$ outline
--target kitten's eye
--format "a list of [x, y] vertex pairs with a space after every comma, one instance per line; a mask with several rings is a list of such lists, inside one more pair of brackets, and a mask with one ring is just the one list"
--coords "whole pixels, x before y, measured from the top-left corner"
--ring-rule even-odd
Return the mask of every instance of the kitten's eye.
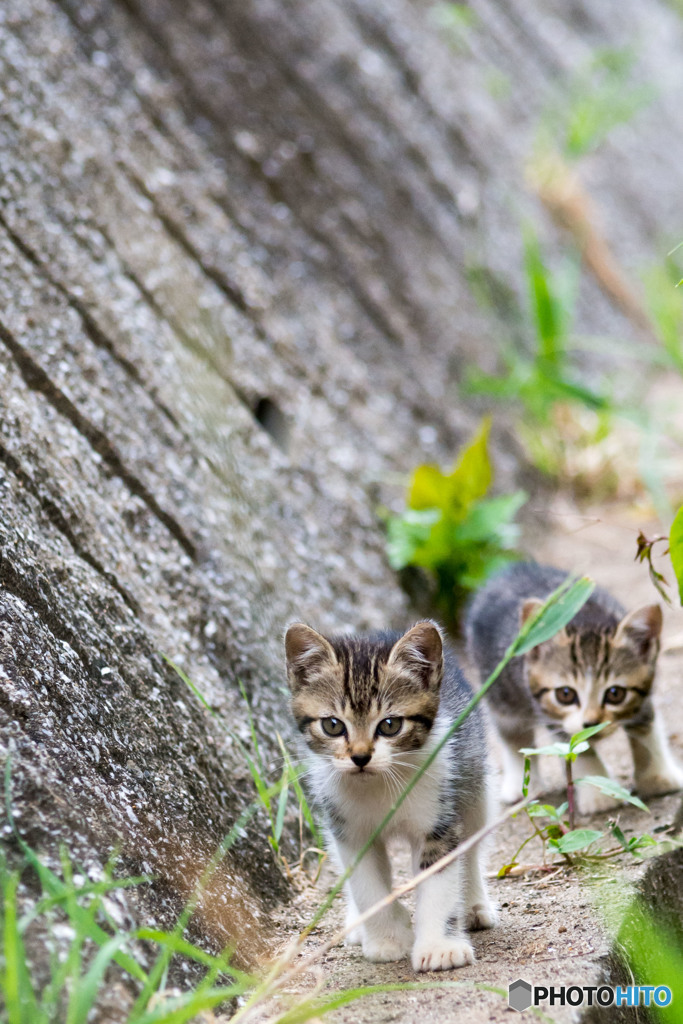
[[621, 704], [625, 698], [627, 692], [625, 688], [620, 686], [612, 686], [604, 693], [603, 704]]
[[557, 700], [560, 704], [567, 705], [578, 703], [577, 693], [572, 687], [562, 687], [556, 688], [554, 692]]
[[323, 731], [330, 736], [337, 737], [342, 735], [346, 732], [346, 728], [343, 722], [337, 718], [333, 717], [320, 719]]
[[393, 736], [399, 733], [402, 726], [403, 720], [401, 717], [388, 717], [381, 721], [376, 728], [376, 733], [385, 736]]

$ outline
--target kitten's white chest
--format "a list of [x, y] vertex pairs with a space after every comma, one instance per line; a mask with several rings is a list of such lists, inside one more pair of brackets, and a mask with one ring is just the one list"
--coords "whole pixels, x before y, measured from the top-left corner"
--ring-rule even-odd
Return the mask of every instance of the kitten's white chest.
[[[382, 775], [349, 774], [337, 779], [323, 773], [318, 776], [324, 798], [330, 801], [344, 822], [345, 838], [362, 844], [388, 813], [402, 790], [409, 781], [412, 773], [408, 772], [400, 776], [400, 783]], [[384, 834], [385, 838], [397, 835], [416, 840], [430, 833], [443, 813], [443, 802], [447, 787], [448, 770], [447, 755], [442, 752], [400, 806], [386, 827]]]

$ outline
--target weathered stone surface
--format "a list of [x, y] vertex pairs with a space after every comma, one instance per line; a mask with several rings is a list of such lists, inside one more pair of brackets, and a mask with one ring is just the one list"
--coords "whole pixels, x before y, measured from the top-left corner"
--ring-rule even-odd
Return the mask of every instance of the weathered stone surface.
[[[0, 750], [11, 762], [16, 823], [40, 852], [54, 861], [60, 837], [95, 872], [117, 843], [130, 870], [158, 874], [160, 883], [145, 905], [167, 923], [206, 858], [254, 794], [239, 752], [161, 657], [165, 653], [185, 669], [230, 730], [247, 737], [238, 679], [248, 688], [265, 746], [273, 752], [275, 730], [287, 732], [278, 641], [286, 621], [298, 615], [326, 629], [401, 624], [409, 611], [384, 558], [375, 510], [387, 478], [426, 457], [446, 459], [473, 421], [458, 393], [464, 359], [490, 360], [492, 327], [468, 288], [468, 268], [481, 268], [512, 295], [521, 292], [519, 210], [543, 218], [539, 203], [523, 185], [523, 162], [554, 79], [596, 47], [639, 39], [641, 72], [661, 89], [636, 135], [626, 127], [581, 170], [603, 214], [601, 229], [627, 267], [643, 263], [678, 214], [683, 142], [670, 132], [679, 115], [681, 24], [664, 4], [636, 0], [547, 5], [476, 0], [477, 25], [466, 52], [454, 53], [429, 19], [429, 4], [404, 0], [255, 0], [248, 2], [5, 0], [0, 18]], [[236, 847], [201, 917], [208, 938], [219, 944], [239, 932], [245, 960], [263, 950], [258, 917], [285, 893], [259, 824]], [[590, 278], [582, 293], [581, 314], [586, 330], [636, 330]], [[495, 102], [486, 90], [492, 70], [509, 77], [509, 93]], [[515, 452], [500, 440], [498, 468], [509, 479], [515, 470]], [[134, 916], [138, 895], [119, 897]]]

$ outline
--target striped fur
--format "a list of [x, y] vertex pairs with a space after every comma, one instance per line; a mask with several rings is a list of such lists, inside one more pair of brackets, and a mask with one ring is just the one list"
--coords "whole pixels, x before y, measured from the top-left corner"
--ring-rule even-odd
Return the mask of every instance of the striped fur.
[[[683, 775], [669, 755], [661, 729], [654, 727], [655, 712], [650, 698], [659, 650], [662, 615], [658, 605], [648, 605], [629, 614], [605, 591], [598, 587], [571, 622], [553, 638], [510, 662], [488, 695], [489, 706], [503, 745], [503, 799], [511, 802], [520, 795], [524, 761], [518, 748], [535, 746], [534, 725], [542, 722], [564, 738], [592, 725], [608, 723], [592, 742], [596, 744], [619, 725], [623, 725], [632, 744], [637, 787], [643, 793], [672, 791], [683, 783]], [[490, 674], [526, 619], [535, 613], [566, 575], [563, 571], [530, 563], [519, 563], [498, 574], [475, 596], [465, 621], [468, 651], [483, 680]], [[587, 813], [615, 806], [613, 800], [586, 785], [580, 789], [580, 807]], [[577, 776], [607, 774], [594, 748], [579, 758], [576, 767]], [[643, 769], [648, 749], [649, 768]]]
[[[292, 712], [310, 754], [313, 795], [325, 813], [331, 848], [342, 869], [352, 860], [448, 726], [473, 695], [434, 623], [421, 621], [405, 634], [384, 632], [365, 636], [324, 636], [300, 622], [288, 627], [285, 642]], [[486, 927], [494, 923], [476, 848], [464, 857], [464, 869], [458, 862], [418, 888], [418, 907], [414, 940], [404, 910], [397, 906], [370, 919], [357, 934], [367, 957], [374, 960], [400, 959], [411, 949], [416, 970], [445, 969], [473, 961], [472, 949], [462, 932], [464, 925]], [[485, 738], [478, 708], [447, 743], [386, 828], [386, 834], [408, 838], [417, 870], [431, 865], [486, 822], [488, 802]], [[383, 834], [355, 871], [348, 886], [347, 901], [350, 919], [387, 894], [391, 881]], [[383, 734], [387, 722], [394, 735]]]

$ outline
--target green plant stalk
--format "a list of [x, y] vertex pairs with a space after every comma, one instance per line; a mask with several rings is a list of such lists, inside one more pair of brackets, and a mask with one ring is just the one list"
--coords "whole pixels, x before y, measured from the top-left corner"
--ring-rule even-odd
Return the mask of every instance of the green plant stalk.
[[569, 755], [565, 759], [565, 768], [567, 788], [567, 796], [568, 810], [570, 830], [574, 830], [575, 826], [575, 787], [573, 778], [572, 759]]
[[582, 577], [572, 582], [569, 577], [547, 600], [540, 611], [525, 623], [517, 636], [508, 648], [504, 656], [488, 678], [447, 730], [420, 767], [416, 771], [393, 805], [335, 884], [309, 924], [305, 927], [300, 936], [300, 942], [304, 940], [323, 917], [353, 872], [400, 807], [435, 760], [439, 753], [486, 694], [505, 668], [513, 658], [524, 652], [526, 642], [536, 624], [540, 622], [549, 608], [563, 597], [567, 597], [584, 583], [590, 585], [579, 607], [587, 600], [593, 588], [589, 581]]

